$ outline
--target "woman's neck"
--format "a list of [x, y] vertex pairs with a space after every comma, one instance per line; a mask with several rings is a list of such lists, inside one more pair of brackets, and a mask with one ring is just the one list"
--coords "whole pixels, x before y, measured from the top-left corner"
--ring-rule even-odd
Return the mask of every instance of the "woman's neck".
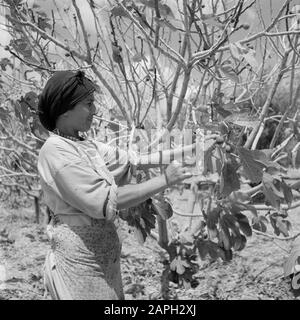
[[66, 136], [70, 136], [76, 138], [80, 138], [79, 133], [79, 132], [73, 129], [63, 128], [59, 127], [61, 126], [56, 126], [58, 127], [56, 128], [58, 131], [58, 132]]

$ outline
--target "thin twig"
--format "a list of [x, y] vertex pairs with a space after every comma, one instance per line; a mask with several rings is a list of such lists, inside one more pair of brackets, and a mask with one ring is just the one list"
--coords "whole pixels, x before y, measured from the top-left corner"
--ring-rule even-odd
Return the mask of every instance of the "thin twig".
[[296, 234], [292, 236], [286, 237], [282, 237], [274, 235], [273, 235], [266, 233], [253, 229], [252, 230], [253, 232], [259, 235], [260, 235], [273, 239], [287, 241], [296, 239], [299, 235], [300, 237], [300, 232], [299, 232]]

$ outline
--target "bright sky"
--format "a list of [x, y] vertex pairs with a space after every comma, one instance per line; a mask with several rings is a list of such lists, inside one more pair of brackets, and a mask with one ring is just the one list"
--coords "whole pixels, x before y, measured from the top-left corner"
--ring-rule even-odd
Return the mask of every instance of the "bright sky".
[[[257, 6], [262, 8], [262, 15], [266, 23], [270, 22], [270, 17], [275, 15], [286, 0], [256, 0]], [[244, 38], [251, 32], [260, 27], [259, 19], [254, 6], [243, 16], [243, 22], [249, 23], [250, 29], [246, 31], [243, 30], [236, 33], [232, 40], [237, 41]], [[65, 9], [71, 6], [71, 0], [27, 0], [27, 4], [31, 5], [35, 4], [39, 5], [46, 14], [51, 18], [51, 9], [53, 9], [53, 3], [55, 3], [61, 8]], [[92, 14], [88, 6], [86, 1], [77, 1], [88, 32], [91, 34], [92, 45], [96, 43]], [[6, 21], [3, 16], [3, 7], [0, 11], [0, 58], [11, 55], [8, 52], [3, 50], [3, 47], [9, 43], [9, 36], [3, 28], [2, 24]], [[93, 0], [99, 6], [98, 13], [102, 18], [104, 29], [108, 24], [108, 16], [109, 2], [113, 2], [106, 0]], [[68, 38], [66, 29], [60, 28], [58, 27], [62, 24], [57, 20], [56, 26], [60, 32], [62, 41]], [[165, 0], [164, 2], [168, 4], [176, 12], [176, 0]], [[235, 2], [237, 0], [225, 0], [230, 8]], [[293, 0], [291, 7], [296, 4], [300, 4], [300, 0]], [[72, 21], [72, 15], [69, 10], [68, 16]], [[253, 1], [249, 0], [244, 2], [247, 4], [251, 3]], [[203, 1], [203, 3], [207, 3], [209, 1]], [[71, 42], [69, 46], [73, 46]]]

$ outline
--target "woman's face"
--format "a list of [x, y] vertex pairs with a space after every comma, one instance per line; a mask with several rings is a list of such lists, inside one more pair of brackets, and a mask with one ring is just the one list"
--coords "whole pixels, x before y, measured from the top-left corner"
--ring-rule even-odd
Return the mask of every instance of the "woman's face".
[[92, 94], [88, 96], [83, 100], [77, 103], [74, 108], [66, 112], [68, 113], [67, 118], [68, 124], [70, 124], [71, 125], [73, 130], [76, 131], [86, 132], [90, 129], [93, 119], [93, 115], [96, 114], [96, 108], [94, 104], [94, 95]]

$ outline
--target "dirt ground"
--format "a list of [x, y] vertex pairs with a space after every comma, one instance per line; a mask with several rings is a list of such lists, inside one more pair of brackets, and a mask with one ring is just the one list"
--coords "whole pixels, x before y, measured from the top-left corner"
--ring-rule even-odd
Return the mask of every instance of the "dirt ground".
[[[170, 299], [187, 300], [185, 299], [200, 300], [299, 300], [298, 294], [291, 290], [290, 279], [283, 278], [283, 265], [291, 246], [292, 241], [273, 240], [254, 233], [248, 240], [246, 248], [240, 252], [235, 252], [231, 262], [216, 261], [212, 262], [208, 260], [203, 261], [199, 270], [195, 277], [199, 284], [196, 288], [186, 290], [171, 282]], [[32, 209], [8, 210], [0, 206], [0, 300], [33, 300], [50, 299], [49, 295], [44, 297], [42, 269], [46, 251], [49, 249], [49, 244], [45, 231], [45, 224], [33, 224], [34, 216]], [[143, 246], [139, 245], [133, 235], [128, 233], [128, 229], [124, 227], [124, 234], [122, 258], [122, 266], [123, 282], [126, 299], [131, 300], [161, 300], [161, 277], [163, 266], [160, 252], [162, 251], [155, 241], [149, 237]], [[292, 210], [289, 214], [293, 227], [292, 235], [300, 230], [300, 210]], [[183, 209], [185, 205], [185, 194], [181, 198], [177, 196], [177, 207]], [[177, 219], [176, 215], [171, 219]]]

